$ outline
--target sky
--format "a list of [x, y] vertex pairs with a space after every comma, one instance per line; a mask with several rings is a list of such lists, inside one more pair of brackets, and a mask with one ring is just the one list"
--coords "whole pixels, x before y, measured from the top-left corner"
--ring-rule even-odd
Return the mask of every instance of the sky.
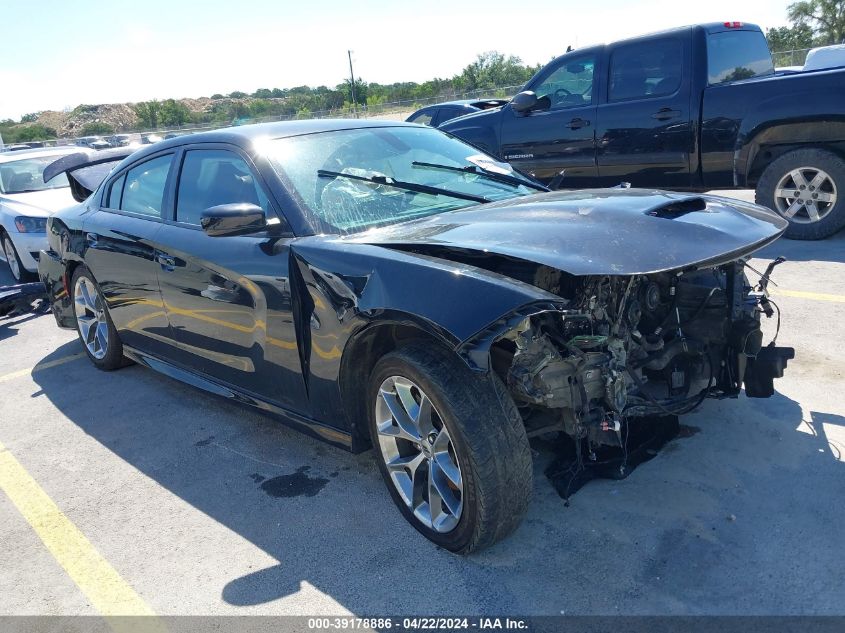
[[382, 84], [452, 77], [484, 51], [495, 50], [520, 57], [525, 63], [545, 63], [571, 46], [580, 47], [686, 24], [732, 20], [756, 23], [763, 28], [786, 25], [786, 0], [719, 0], [671, 2], [667, 0], [532, 0], [520, 3], [513, 0], [452, 1], [362, 0], [205, 0], [197, 3], [184, 0], [0, 0], [0, 119], [19, 119], [23, 114], [43, 110], [63, 110], [79, 105], [190, 97], [277, 87], [336, 85], [349, 75], [347, 49], [352, 49], [356, 77]]

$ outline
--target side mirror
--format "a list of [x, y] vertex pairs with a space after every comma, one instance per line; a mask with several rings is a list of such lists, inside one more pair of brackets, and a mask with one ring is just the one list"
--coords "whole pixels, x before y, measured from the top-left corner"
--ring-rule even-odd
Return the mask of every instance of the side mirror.
[[245, 235], [255, 233], [266, 229], [268, 225], [264, 210], [257, 205], [250, 203], [231, 203], [208, 208], [202, 213], [201, 225], [206, 234], [213, 237]]
[[515, 112], [523, 114], [528, 112], [538, 105], [538, 96], [532, 91], [523, 91], [514, 96], [511, 101], [511, 106]]

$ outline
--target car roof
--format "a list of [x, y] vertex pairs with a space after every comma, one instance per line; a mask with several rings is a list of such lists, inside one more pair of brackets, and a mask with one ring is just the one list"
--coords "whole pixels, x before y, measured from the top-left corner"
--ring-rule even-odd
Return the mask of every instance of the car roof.
[[478, 100], [471, 100], [468, 99], [464, 100], [455, 100], [443, 102], [434, 105], [436, 106], [457, 105], [461, 105], [465, 106], [480, 101]]
[[18, 150], [11, 152], [0, 152], [0, 163], [5, 163], [32, 158], [36, 158], [44, 156], [55, 156], [78, 151], [78, 147], [68, 146], [58, 146], [60, 147], [36, 148], [25, 150]]
[[132, 159], [168, 149], [196, 143], [229, 143], [243, 146], [259, 139], [276, 139], [325, 132], [358, 129], [369, 129], [395, 127], [420, 127], [419, 125], [396, 121], [348, 119], [315, 119], [311, 120], [303, 120], [252, 124], [211, 130], [162, 140], [138, 150], [132, 155]]
[[406, 124], [396, 121], [349, 119], [313, 119], [305, 120], [264, 123], [239, 126], [194, 134], [191, 138], [203, 140], [207, 137], [220, 135], [230, 137], [234, 136], [247, 139], [266, 138], [280, 138], [315, 133], [353, 129], [390, 127], [405, 126]]

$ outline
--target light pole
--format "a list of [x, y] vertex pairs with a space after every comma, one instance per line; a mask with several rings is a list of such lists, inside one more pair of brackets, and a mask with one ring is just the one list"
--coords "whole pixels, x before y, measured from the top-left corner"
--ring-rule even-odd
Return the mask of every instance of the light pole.
[[348, 50], [349, 67], [350, 71], [351, 85], [351, 95], [353, 103], [353, 111], [356, 119], [358, 118], [357, 103], [355, 92], [355, 80], [353, 70], [351, 55], [351, 50]]

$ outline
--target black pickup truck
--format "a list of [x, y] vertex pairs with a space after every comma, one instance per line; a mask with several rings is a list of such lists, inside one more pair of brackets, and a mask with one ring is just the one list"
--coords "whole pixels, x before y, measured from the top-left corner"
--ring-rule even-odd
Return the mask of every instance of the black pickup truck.
[[798, 239], [821, 239], [845, 227], [845, 68], [780, 75], [775, 71], [765, 38], [759, 27], [737, 21], [685, 27], [567, 53], [542, 68], [507, 105], [499, 109], [478, 112], [445, 122], [439, 127], [503, 159], [554, 188], [604, 187], [626, 181], [635, 186], [701, 191], [716, 189], [755, 188], [757, 202], [773, 209], [791, 221], [786, 236]]

